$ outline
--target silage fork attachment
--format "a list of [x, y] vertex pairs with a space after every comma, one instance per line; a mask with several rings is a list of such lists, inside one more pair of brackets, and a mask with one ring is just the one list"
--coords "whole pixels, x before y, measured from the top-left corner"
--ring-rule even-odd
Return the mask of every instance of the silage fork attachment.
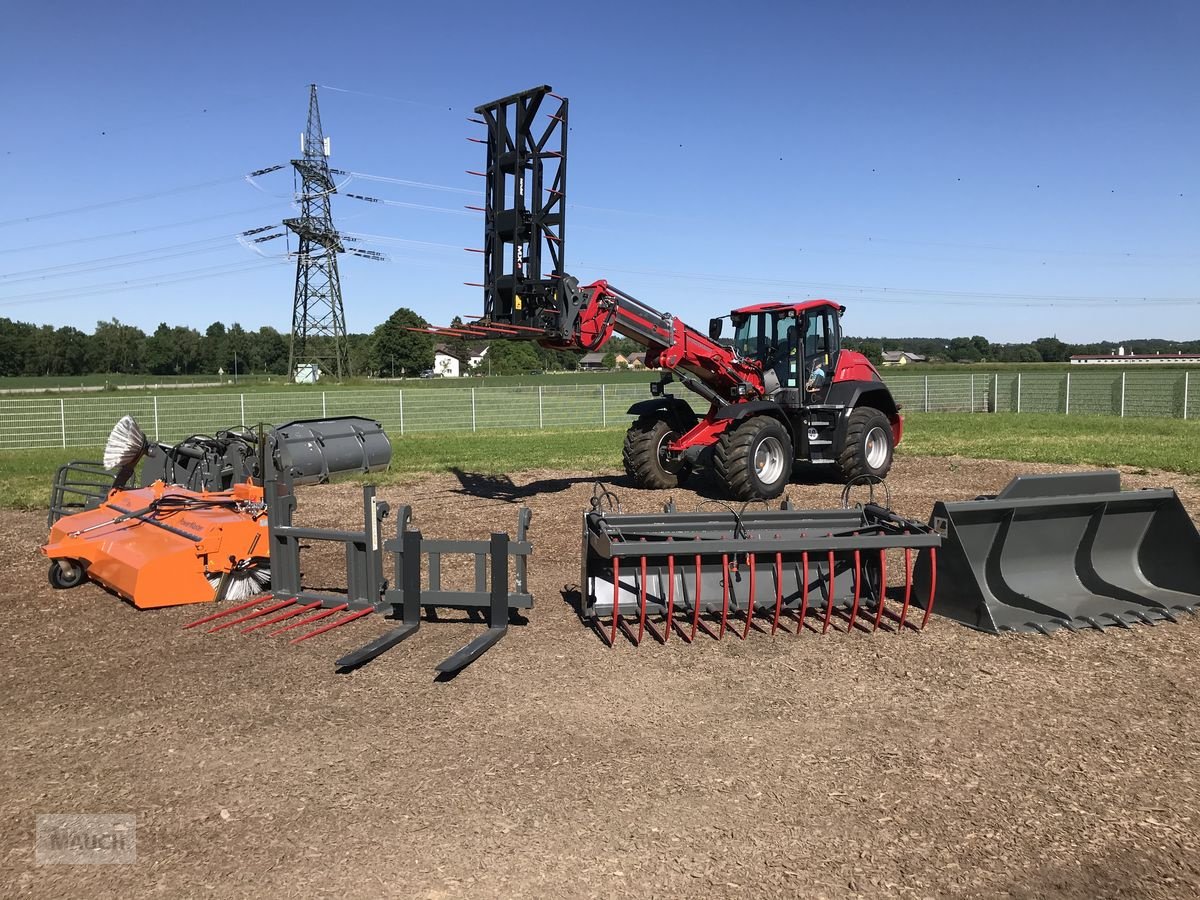
[[[604, 509], [595, 501], [583, 519], [580, 614], [611, 647], [620, 631], [637, 646], [648, 631], [660, 644], [668, 641], [673, 630], [688, 644], [701, 633], [720, 641], [730, 629], [745, 640], [752, 629], [774, 635], [781, 627], [797, 635], [806, 630], [822, 634], [834, 631], [920, 630], [927, 623], [932, 603], [921, 616], [911, 615], [913, 552], [924, 549], [935, 554], [941, 538], [924, 524], [902, 517], [873, 502], [837, 510], [795, 510], [787, 500], [779, 509], [679, 512], [669, 503], [662, 514], [623, 514]], [[903, 584], [889, 592], [889, 576], [903, 574]]]

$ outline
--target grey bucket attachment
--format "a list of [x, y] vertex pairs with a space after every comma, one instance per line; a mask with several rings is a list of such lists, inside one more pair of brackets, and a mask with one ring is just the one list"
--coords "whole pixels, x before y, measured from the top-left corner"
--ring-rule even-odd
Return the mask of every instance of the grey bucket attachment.
[[[781, 509], [677, 512], [670, 506], [661, 514], [624, 514], [592, 509], [583, 519], [580, 613], [611, 647], [620, 629], [636, 645], [648, 631], [662, 644], [675, 629], [688, 644], [702, 631], [718, 641], [731, 629], [745, 640], [752, 627], [774, 635], [782, 620], [792, 622], [792, 633], [864, 630], [919, 630], [929, 616], [911, 616], [913, 551], [936, 548], [941, 539], [927, 527], [872, 504], [841, 510], [794, 510], [786, 504]], [[904, 586], [891, 588], [892, 606], [887, 606], [889, 581], [898, 582], [902, 572]]]
[[1072, 630], [1177, 620], [1177, 612], [1196, 612], [1200, 597], [1200, 536], [1173, 489], [1121, 490], [1119, 472], [1106, 470], [1080, 473], [1018, 476], [997, 496], [935, 505], [929, 525], [945, 538], [936, 560], [925, 554], [918, 558], [915, 578], [917, 601], [923, 605], [936, 587], [937, 613], [986, 632], [1050, 632], [1060, 627]]

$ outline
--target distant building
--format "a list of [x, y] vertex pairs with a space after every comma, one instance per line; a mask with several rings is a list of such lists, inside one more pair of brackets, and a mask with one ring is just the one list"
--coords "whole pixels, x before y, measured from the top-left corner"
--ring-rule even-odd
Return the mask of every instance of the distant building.
[[579, 368], [582, 370], [602, 370], [606, 368], [604, 364], [605, 353], [597, 352], [592, 352], [584, 355], [579, 362]]
[[883, 366], [903, 366], [920, 362], [927, 362], [927, 357], [906, 351], [883, 351], [881, 355]]
[[1089, 355], [1072, 355], [1069, 362], [1073, 365], [1145, 365], [1164, 364], [1187, 365], [1200, 365], [1200, 354], [1179, 352], [1175, 354], [1142, 354], [1124, 353], [1123, 346], [1118, 353]]
[[469, 346], [460, 352], [467, 358], [463, 359], [454, 353], [447, 344], [439, 344], [435, 346], [433, 373], [445, 377], [458, 377], [468, 375], [470, 369], [477, 367], [483, 362], [489, 349], [487, 345]]
[[636, 352], [630, 354], [627, 359], [628, 366], [632, 369], [641, 369], [645, 368], [645, 358], [646, 354], [643, 352]]

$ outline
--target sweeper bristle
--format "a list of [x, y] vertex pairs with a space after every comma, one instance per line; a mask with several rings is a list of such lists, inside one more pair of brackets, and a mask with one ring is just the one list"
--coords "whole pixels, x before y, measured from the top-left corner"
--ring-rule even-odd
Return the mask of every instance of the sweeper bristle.
[[[248, 599], [262, 593], [269, 588], [271, 580], [269, 567], [240, 568], [223, 575], [209, 575], [208, 580], [217, 594], [215, 600], [234, 602]], [[222, 589], [222, 579], [224, 579], [224, 588]]]
[[116, 424], [112, 430], [106, 444], [103, 457], [104, 468], [112, 470], [119, 469], [132, 464], [144, 453], [147, 447], [146, 436], [132, 416], [126, 414]]

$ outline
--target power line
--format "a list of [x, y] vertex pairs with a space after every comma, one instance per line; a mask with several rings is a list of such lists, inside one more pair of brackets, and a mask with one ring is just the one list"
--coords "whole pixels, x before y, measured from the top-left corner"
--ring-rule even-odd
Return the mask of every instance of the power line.
[[202, 189], [243, 179], [244, 174], [231, 177], [225, 177], [165, 190], [153, 192], [61, 210], [0, 221], [0, 228], [16, 224], [21, 224], [84, 212], [88, 212], [120, 205], [144, 201]]
[[57, 241], [11, 248], [0, 248], [0, 254], [20, 253], [71, 245], [94, 242], [119, 237], [123, 237], [176, 228], [226, 218], [277, 209], [279, 204], [271, 204], [233, 212], [156, 225], [124, 231], [93, 235]]
[[109, 282], [78, 289], [61, 289], [0, 297], [0, 306], [8, 306], [88, 297], [200, 280], [274, 266], [287, 258], [278, 258], [206, 267], [128, 281]]

